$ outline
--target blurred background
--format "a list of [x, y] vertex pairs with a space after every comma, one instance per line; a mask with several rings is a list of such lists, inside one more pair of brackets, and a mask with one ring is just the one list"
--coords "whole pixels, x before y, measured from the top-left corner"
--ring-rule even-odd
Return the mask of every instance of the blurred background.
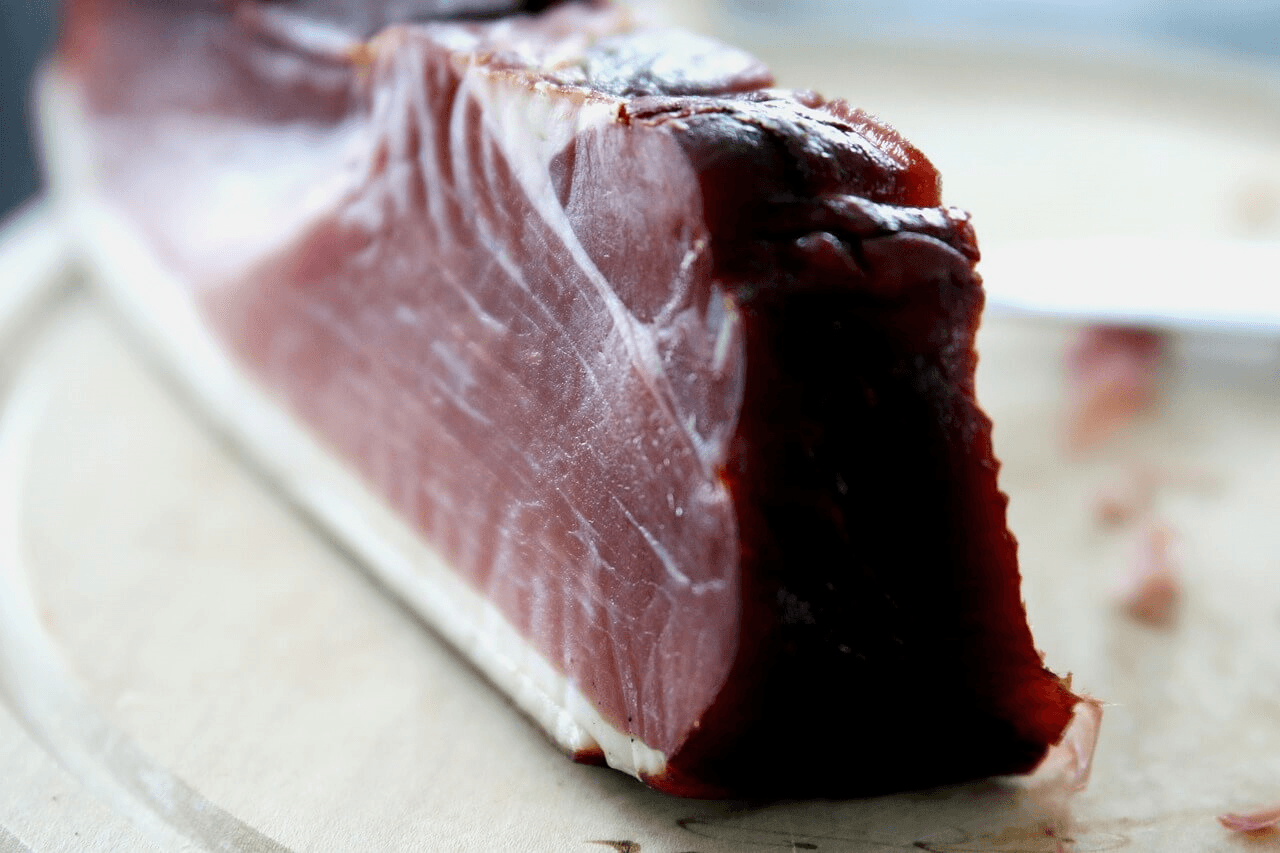
[[[888, 56], [883, 74], [895, 73], [894, 63], [919, 58], [941, 75], [948, 72], [939, 65], [948, 57], [967, 66], [978, 44], [986, 55], [1004, 55], [1005, 66], [1035, 76], [1024, 61], [1007, 62], [1009, 51], [1072, 57], [1115, 59], [1116, 55], [1175, 58], [1170, 64], [1181, 70], [1208, 64], [1217, 68], [1223, 59], [1280, 76], [1280, 3], [1275, 0], [896, 0], [890, 3], [861, 0], [651, 0], [673, 18], [701, 30], [716, 32], [753, 48], [777, 68], [784, 84], [820, 87], [865, 106], [879, 94], [874, 87], [846, 86], [855, 72], [864, 79], [871, 62], [858, 66], [857, 57]], [[52, 43], [57, 0], [0, 0], [0, 216], [36, 192], [40, 183], [28, 128], [28, 99], [31, 74]], [[910, 104], [900, 114], [892, 97], [884, 110], [897, 121], [911, 118]], [[848, 63], [845, 75], [830, 72], [832, 64]], [[1000, 68], [987, 68], [998, 77]]]
[[887, 35], [940, 38], [1017, 39], [1059, 45], [1065, 40], [1096, 44], [1155, 47], [1188, 47], [1280, 58], [1280, 4], [1270, 0], [899, 0], [889, 3], [860, 0], [727, 0], [730, 15], [751, 25], [769, 27], [802, 27], [835, 39]]
[[[720, 0], [695, 22], [755, 52], [776, 71], [780, 84], [842, 97], [891, 123], [930, 157], [944, 177], [944, 201], [971, 211], [985, 248], [1026, 240], [1127, 236], [1280, 239], [1280, 3], [1273, 0], [728, 0]], [[673, 10], [694, 8], [671, 0]]]
[[0, 217], [37, 191], [39, 181], [28, 125], [28, 92], [32, 71], [51, 45], [54, 23], [53, 3], [48, 0], [0, 0]]

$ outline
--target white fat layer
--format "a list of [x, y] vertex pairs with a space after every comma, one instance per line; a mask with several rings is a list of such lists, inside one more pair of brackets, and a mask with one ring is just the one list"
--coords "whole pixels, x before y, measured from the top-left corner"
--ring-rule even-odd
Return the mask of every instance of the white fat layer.
[[517, 632], [498, 609], [469, 586], [353, 475], [239, 370], [203, 324], [189, 295], [191, 289], [163, 265], [127, 220], [103, 198], [91, 165], [89, 132], [74, 84], [53, 72], [40, 86], [40, 114], [48, 145], [52, 188], [104, 291], [146, 339], [197, 402], [305, 509], [314, 515], [390, 587], [569, 752], [601, 751], [611, 766], [636, 776], [661, 775], [666, 766], [666, 755], [617, 730], [578, 689]]
[[[183, 267], [202, 270], [202, 283], [224, 280], [242, 272], [246, 264], [284, 249], [288, 240], [334, 208], [359, 180], [358, 167], [367, 144], [364, 124], [353, 118], [320, 134], [304, 124], [263, 127], [221, 118], [170, 113], [156, 118], [157, 126], [147, 143], [155, 150], [151, 168], [137, 172], [137, 179], [120, 190], [136, 201], [134, 207], [150, 217], [149, 225], [162, 237], [164, 247]], [[112, 136], [108, 148], [127, 150], [139, 144], [129, 135], [137, 131], [126, 126], [114, 127], [108, 119], [100, 125]], [[217, 244], [188, 238], [192, 234], [218, 234]], [[186, 192], [173, 192], [174, 185], [186, 185]]]

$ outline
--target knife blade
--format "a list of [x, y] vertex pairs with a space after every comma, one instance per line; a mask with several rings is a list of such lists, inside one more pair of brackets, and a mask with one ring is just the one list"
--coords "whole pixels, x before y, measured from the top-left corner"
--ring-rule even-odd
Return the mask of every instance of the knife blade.
[[1039, 315], [1092, 323], [1148, 326], [1178, 330], [1273, 335], [1280, 333], [1280, 241], [1256, 240], [1099, 237], [1090, 238], [1012, 242], [985, 248], [979, 268], [985, 281], [989, 309], [994, 312]]

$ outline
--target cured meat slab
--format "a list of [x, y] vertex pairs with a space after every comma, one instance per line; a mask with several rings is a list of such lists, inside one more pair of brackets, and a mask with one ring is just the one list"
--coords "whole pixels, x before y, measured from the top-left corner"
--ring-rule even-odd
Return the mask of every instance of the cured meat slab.
[[983, 303], [974, 238], [965, 214], [942, 206], [933, 166], [886, 125], [839, 102], [769, 88], [769, 75], [752, 57], [692, 35], [638, 30], [614, 8], [579, 3], [484, 20], [444, 20], [426, 3], [404, 24], [354, 17], [338, 4], [153, 5], [139, 0], [82, 0], [70, 8], [49, 122], [64, 189], [79, 196], [116, 295], [216, 418], [562, 746], [582, 759], [601, 759], [673, 794], [862, 794], [1031, 769], [1063, 732], [1077, 700], [1036, 654], [1021, 605], [1015, 544], [1006, 527], [987, 421], [973, 399], [973, 337]]

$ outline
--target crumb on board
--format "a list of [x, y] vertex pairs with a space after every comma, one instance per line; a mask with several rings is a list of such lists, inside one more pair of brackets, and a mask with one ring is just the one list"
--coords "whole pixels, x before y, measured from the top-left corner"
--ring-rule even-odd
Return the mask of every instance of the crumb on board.
[[1223, 487], [1220, 479], [1210, 472], [1190, 467], [1154, 463], [1149, 461], [1135, 461], [1124, 465], [1118, 474], [1099, 488], [1093, 498], [1092, 510], [1096, 520], [1105, 526], [1120, 527], [1150, 518], [1159, 497], [1166, 490], [1194, 493], [1203, 496], [1211, 494]]
[[1267, 230], [1280, 221], [1280, 184], [1264, 179], [1253, 178], [1241, 186], [1236, 195], [1235, 202], [1235, 211], [1238, 227], [1247, 235], [1254, 235]]
[[1137, 557], [1121, 593], [1121, 601], [1126, 613], [1139, 622], [1158, 627], [1166, 627], [1172, 623], [1181, 594], [1182, 584], [1172, 554], [1174, 535], [1170, 527], [1161, 523], [1153, 522], [1146, 525], [1141, 533]]
[[1280, 825], [1280, 804], [1250, 812], [1242, 813], [1227, 813], [1216, 816], [1219, 823], [1227, 829], [1238, 832], [1258, 832], [1275, 828]]
[[1072, 719], [1058, 742], [1052, 746], [1032, 775], [1035, 779], [1066, 793], [1073, 794], [1084, 790], [1087, 786], [1091, 773], [1103, 715], [1103, 704], [1101, 700], [1081, 694], [1080, 701], [1075, 707]]
[[1135, 521], [1145, 516], [1152, 507], [1160, 480], [1159, 473], [1149, 465], [1137, 463], [1127, 467], [1119, 478], [1106, 485], [1097, 493], [1094, 503], [1094, 513], [1099, 521], [1110, 526], [1121, 526]]
[[1097, 325], [1083, 329], [1067, 356], [1068, 378], [1070, 388], [1066, 426], [1066, 439], [1069, 449], [1085, 450], [1100, 444], [1118, 432], [1151, 406], [1156, 401], [1165, 347], [1164, 335], [1146, 328]]

